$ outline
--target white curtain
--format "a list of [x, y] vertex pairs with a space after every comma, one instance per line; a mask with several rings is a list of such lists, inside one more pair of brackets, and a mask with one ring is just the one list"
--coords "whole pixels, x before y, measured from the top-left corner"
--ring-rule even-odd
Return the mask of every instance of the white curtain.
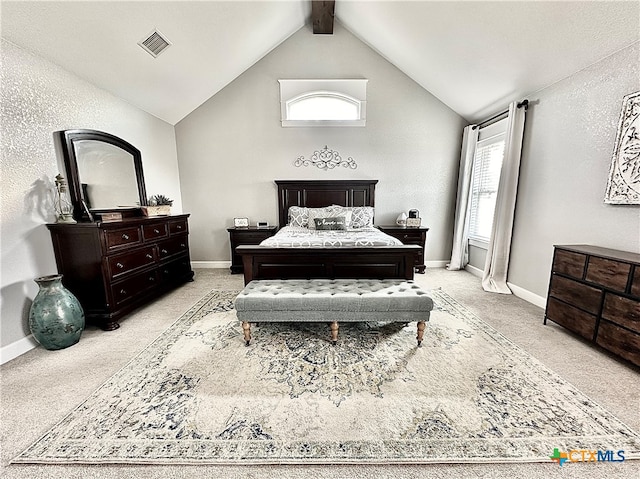
[[452, 254], [451, 260], [447, 266], [448, 270], [459, 270], [464, 268], [468, 262], [468, 235], [470, 204], [470, 190], [474, 156], [477, 142], [479, 129], [474, 125], [469, 125], [464, 129], [459, 172], [457, 197], [454, 224], [454, 232]]
[[522, 146], [526, 107], [519, 108], [517, 101], [509, 105], [508, 121], [505, 139], [505, 149], [496, 201], [492, 230], [487, 253], [482, 282], [483, 289], [487, 291], [508, 294], [512, 294], [507, 284], [507, 276], [514, 218]]

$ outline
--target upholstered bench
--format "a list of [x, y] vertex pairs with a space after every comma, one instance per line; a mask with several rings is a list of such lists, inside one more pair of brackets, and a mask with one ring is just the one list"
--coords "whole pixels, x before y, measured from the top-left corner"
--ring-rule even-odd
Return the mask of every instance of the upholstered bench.
[[250, 322], [330, 322], [331, 340], [337, 343], [339, 322], [383, 321], [417, 322], [417, 342], [420, 347], [433, 302], [428, 294], [412, 281], [405, 280], [327, 279], [312, 279], [308, 280], [252, 280], [235, 299], [235, 307], [238, 319], [242, 322], [245, 344], [249, 345], [251, 339], [250, 330]]

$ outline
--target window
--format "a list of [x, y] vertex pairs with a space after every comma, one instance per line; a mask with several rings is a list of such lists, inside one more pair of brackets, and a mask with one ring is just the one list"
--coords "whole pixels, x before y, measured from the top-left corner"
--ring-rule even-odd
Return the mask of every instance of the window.
[[366, 88], [367, 80], [279, 80], [281, 101], [281, 121], [283, 127], [302, 126], [365, 126], [366, 114]]
[[490, 238], [504, 152], [506, 120], [501, 120], [481, 130], [475, 152], [471, 188], [471, 199], [469, 229], [469, 239], [482, 243], [488, 243]]

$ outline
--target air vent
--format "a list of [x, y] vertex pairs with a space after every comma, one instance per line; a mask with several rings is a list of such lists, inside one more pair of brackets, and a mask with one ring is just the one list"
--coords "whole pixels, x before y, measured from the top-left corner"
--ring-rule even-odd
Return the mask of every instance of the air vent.
[[172, 44], [170, 43], [159, 31], [155, 30], [150, 34], [143, 40], [138, 43], [141, 47], [154, 57], [156, 57]]

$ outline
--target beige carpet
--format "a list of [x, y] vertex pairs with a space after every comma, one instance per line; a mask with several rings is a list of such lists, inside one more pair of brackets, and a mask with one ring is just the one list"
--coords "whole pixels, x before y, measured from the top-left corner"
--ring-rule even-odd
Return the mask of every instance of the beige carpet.
[[[114, 372], [148, 343], [141, 344], [140, 338], [159, 333], [170, 321], [164, 313], [180, 315], [180, 307], [186, 308], [185, 302], [194, 302], [203, 287], [237, 287], [239, 278], [217, 272], [199, 271], [197, 281], [127, 319], [120, 330], [112, 333], [88, 331], [79, 344], [59, 354], [40, 350], [33, 351], [2, 367], [3, 463], [19, 452], [47, 429], [64, 417], [65, 413], [83, 400], [110, 375], [104, 371]], [[531, 352], [542, 349], [540, 358], [553, 368], [555, 360], [567, 354], [578, 360], [572, 363], [563, 362], [559, 369], [574, 378], [582, 379], [583, 385], [597, 393], [603, 384], [591, 385], [590, 377], [608, 370], [608, 375], [602, 375], [610, 396], [602, 395], [599, 401], [606, 409], [619, 408], [618, 416], [633, 427], [637, 421], [637, 372], [569, 336], [562, 330], [553, 326], [541, 327], [542, 311], [515, 298], [484, 294], [478, 290], [477, 280], [467, 274], [428, 270], [427, 276], [417, 276], [425, 286], [432, 287], [431, 281], [438, 283], [463, 301], [472, 295], [467, 305], [481, 315], [484, 307], [500, 309], [490, 314], [497, 328], [502, 323], [504, 331], [515, 332], [513, 339], [529, 346]], [[501, 477], [512, 476], [541, 477], [568, 477], [579, 472], [579, 477], [627, 477], [635, 470], [632, 462], [620, 464], [574, 464], [560, 468], [555, 464], [488, 466], [427, 466], [307, 467], [289, 466], [222, 468], [204, 466], [175, 469], [171, 467], [129, 467], [9, 466], [2, 472], [12, 477], [124, 477], [213, 477], [217, 474], [227, 477], [257, 477], [264, 475], [279, 477], [356, 477], [364, 474], [375, 474], [379, 477], [447, 477], [451, 475], [474, 477]], [[588, 372], [579, 370], [586, 360], [593, 363]], [[128, 335], [120, 335], [128, 324]], [[522, 333], [529, 327], [528, 337]]]

